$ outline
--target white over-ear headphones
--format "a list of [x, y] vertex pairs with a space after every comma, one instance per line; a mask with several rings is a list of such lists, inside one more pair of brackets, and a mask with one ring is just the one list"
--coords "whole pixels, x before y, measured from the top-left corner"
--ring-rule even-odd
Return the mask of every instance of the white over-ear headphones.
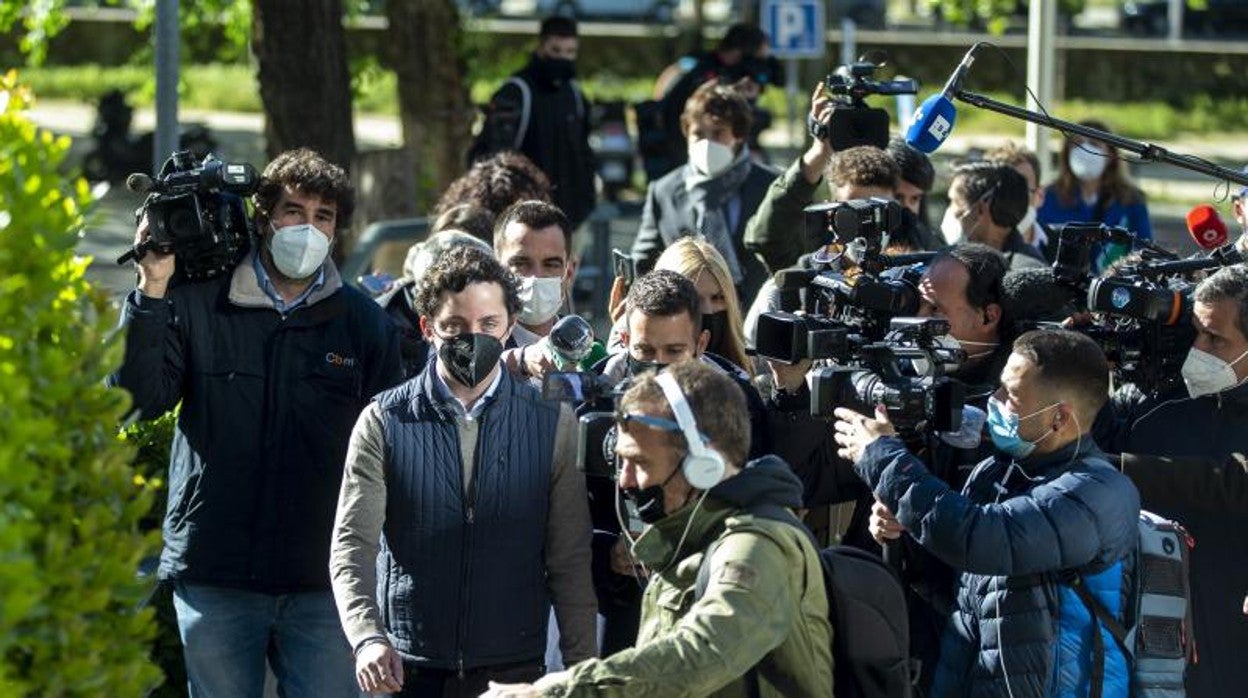
[[681, 464], [682, 474], [691, 487], [698, 490], [708, 490], [723, 479], [726, 468], [722, 455], [704, 446], [694, 417], [682, 391], [673, 377], [665, 372], [657, 375], [656, 380], [671, 407], [688, 447], [688, 452]]

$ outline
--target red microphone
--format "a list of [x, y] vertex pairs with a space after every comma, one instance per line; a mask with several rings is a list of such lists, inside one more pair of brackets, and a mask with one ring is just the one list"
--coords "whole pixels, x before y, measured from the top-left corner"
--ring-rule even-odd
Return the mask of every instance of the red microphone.
[[1201, 204], [1190, 210], [1186, 216], [1186, 223], [1189, 234], [1197, 245], [1205, 251], [1214, 251], [1226, 244], [1228, 239], [1228, 229], [1213, 206], [1206, 204]]

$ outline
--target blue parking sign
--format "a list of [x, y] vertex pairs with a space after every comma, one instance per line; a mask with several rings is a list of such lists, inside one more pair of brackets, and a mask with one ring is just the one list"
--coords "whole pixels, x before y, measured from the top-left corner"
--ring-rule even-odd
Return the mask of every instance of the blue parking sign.
[[772, 54], [781, 58], [804, 58], [821, 57], [825, 50], [825, 20], [823, 0], [764, 0], [761, 14], [762, 28], [769, 38]]

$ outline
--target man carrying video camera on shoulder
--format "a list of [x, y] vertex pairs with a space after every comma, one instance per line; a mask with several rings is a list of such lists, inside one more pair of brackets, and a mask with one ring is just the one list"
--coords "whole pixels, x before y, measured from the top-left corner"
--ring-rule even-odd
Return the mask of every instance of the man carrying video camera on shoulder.
[[[345, 171], [308, 149], [279, 154], [266, 168], [254, 198], [256, 234], [252, 251], [208, 280], [178, 283], [174, 271], [202, 271], [202, 261], [178, 251], [149, 250], [138, 259], [139, 284], [126, 300], [121, 314], [128, 333], [124, 362], [113, 380], [129, 391], [141, 418], [153, 419], [181, 404], [172, 447], [159, 579], [172, 585], [192, 696], [253, 695], [263, 691], [266, 659], [286, 696], [356, 696], [351, 652], [337, 618], [327, 567], [335, 505], [351, 428], [370, 397], [402, 379], [397, 338], [383, 311], [366, 296], [345, 285], [328, 254], [336, 235], [348, 226], [355, 199]], [[135, 236], [139, 250], [147, 246], [150, 230], [169, 224], [150, 208]]]

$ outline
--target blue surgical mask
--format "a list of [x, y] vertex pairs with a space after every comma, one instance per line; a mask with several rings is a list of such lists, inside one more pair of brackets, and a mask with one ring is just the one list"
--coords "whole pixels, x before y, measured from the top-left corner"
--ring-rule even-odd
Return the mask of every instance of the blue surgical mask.
[[1021, 417], [1007, 410], [1004, 404], [995, 397], [990, 397], [988, 401], [988, 417], [987, 422], [991, 439], [997, 449], [1016, 459], [1024, 459], [1031, 455], [1039, 443], [1053, 434], [1052, 430], [1047, 431], [1045, 435], [1034, 441], [1028, 441], [1019, 436], [1019, 426], [1021, 421], [1035, 416], [1060, 405], [1058, 402]]

